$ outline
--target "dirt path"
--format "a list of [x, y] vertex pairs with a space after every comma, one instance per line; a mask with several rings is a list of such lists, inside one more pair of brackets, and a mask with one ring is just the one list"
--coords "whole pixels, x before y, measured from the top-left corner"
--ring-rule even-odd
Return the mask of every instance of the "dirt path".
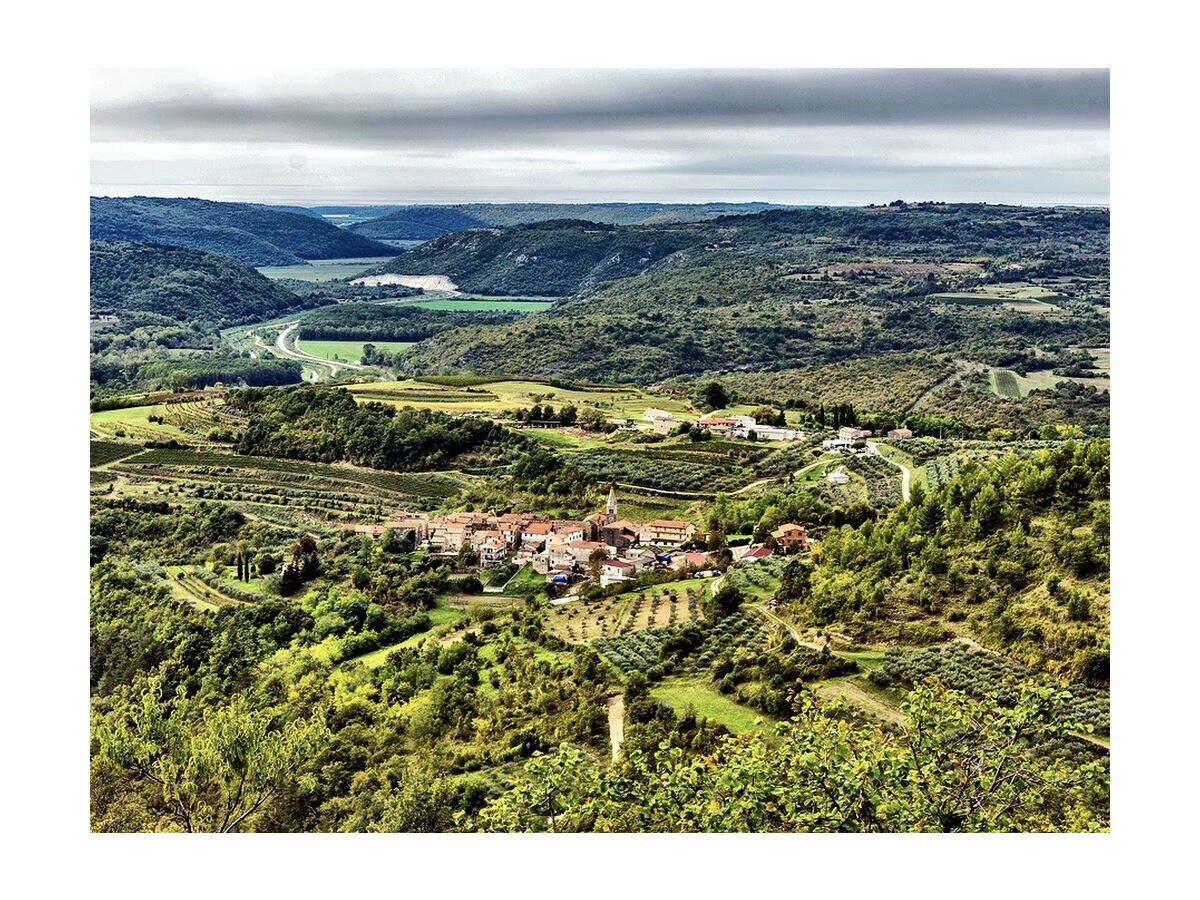
[[799, 631], [790, 623], [758, 604], [746, 604], [745, 608], [751, 610], [787, 632], [798, 645], [818, 651], [823, 649], [822, 645], [815, 644], [802, 638]]
[[293, 334], [299, 329], [300, 321], [289, 323], [280, 331], [275, 343], [275, 348], [287, 357], [298, 359], [313, 364], [317, 364], [329, 369], [331, 377], [335, 376], [340, 368], [359, 369], [365, 368], [361, 364], [346, 362], [335, 362], [307, 353], [299, 348], [297, 341]]
[[882, 459], [901, 470], [902, 474], [902, 499], [906, 502], [910, 501], [911, 488], [910, 490], [912, 471], [908, 467], [898, 461], [887, 456], [880, 452], [877, 443], [873, 442], [867, 442], [868, 446]]
[[[757, 487], [777, 482], [781, 482], [785, 476], [778, 475], [760, 479], [735, 490], [728, 492], [730, 496], [738, 495], [751, 490]], [[798, 478], [810, 470], [828, 462], [826, 459], [821, 459], [795, 470], [792, 474], [792, 478]]]
[[816, 691], [818, 696], [827, 699], [842, 697], [850, 704], [885, 721], [904, 726], [908, 721], [904, 713], [873, 695], [852, 680], [830, 680], [819, 685]]
[[624, 706], [622, 693], [607, 698], [605, 705], [607, 709], [612, 756], [616, 760], [623, 742], [624, 730]]

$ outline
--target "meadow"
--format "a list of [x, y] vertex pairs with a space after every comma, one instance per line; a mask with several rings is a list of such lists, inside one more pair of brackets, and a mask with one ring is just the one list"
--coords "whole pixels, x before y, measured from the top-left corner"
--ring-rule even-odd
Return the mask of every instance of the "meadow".
[[553, 300], [539, 300], [519, 298], [500, 298], [484, 297], [474, 298], [450, 297], [408, 301], [402, 302], [428, 309], [474, 312], [511, 312], [530, 313], [543, 312], [553, 304]]

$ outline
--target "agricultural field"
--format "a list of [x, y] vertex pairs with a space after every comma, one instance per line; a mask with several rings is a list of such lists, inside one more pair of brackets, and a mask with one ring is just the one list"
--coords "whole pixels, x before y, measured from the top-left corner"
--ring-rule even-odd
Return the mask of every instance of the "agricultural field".
[[415, 342], [391, 341], [343, 341], [307, 340], [297, 341], [297, 347], [301, 352], [333, 361], [358, 363], [362, 356], [364, 343], [371, 343], [379, 350], [391, 353], [405, 351], [414, 346]]
[[369, 268], [387, 261], [389, 257], [351, 258], [320, 260], [312, 260], [306, 265], [295, 265], [258, 267], [257, 272], [273, 280], [290, 279], [313, 282], [330, 281], [351, 278]]
[[[955, 641], [945, 646], [916, 649], [894, 649], [887, 652], [884, 663], [870, 674], [871, 682], [882, 687], [898, 684], [907, 688], [929, 677], [936, 677], [949, 686], [975, 696], [994, 695], [1003, 703], [1013, 703], [1018, 698], [1020, 682], [1032, 679], [1052, 684], [1056, 682], [1002, 656]], [[1106, 691], [1082, 685], [1071, 685], [1066, 687], [1073, 697], [1065, 704], [1062, 714], [1066, 721], [1092, 725], [1098, 734], [1108, 735], [1110, 731], [1110, 700]]]
[[[440, 379], [431, 377], [349, 386], [350, 391], [361, 398], [397, 402], [386, 395], [391, 394], [417, 398], [399, 403], [419, 408], [440, 409], [450, 412], [475, 412], [496, 414], [548, 403], [558, 408], [569, 403], [581, 408], [587, 406], [594, 407], [611, 416], [640, 420], [646, 410], [652, 408], [662, 409], [684, 418], [698, 418], [699, 412], [687, 400], [664, 394], [656, 394], [634, 387], [583, 386], [564, 388], [537, 381], [496, 379]], [[469, 399], [461, 396], [470, 387], [479, 392]]]
[[140, 452], [142, 448], [135, 444], [111, 442], [98, 440], [91, 440], [90, 445], [90, 466], [93, 468], [111, 463]]
[[966, 292], [952, 292], [929, 294], [929, 299], [956, 305], [977, 306], [999, 306], [1013, 311], [1037, 315], [1061, 315], [1066, 313], [1055, 301], [1066, 300], [1065, 295], [1055, 289], [1026, 282], [1015, 282], [1000, 284], [988, 285]]
[[294, 527], [377, 521], [399, 508], [432, 510], [455, 498], [464, 482], [450, 473], [403, 473], [378, 471], [343, 465], [330, 465], [184, 449], [150, 449], [112, 464], [112, 469], [127, 478], [120, 492], [133, 496], [236, 502], [249, 513], [277, 524]]
[[405, 303], [427, 309], [473, 312], [507, 312], [530, 313], [544, 312], [554, 303], [550, 300], [543, 300], [516, 298], [498, 298], [486, 297], [474, 298], [452, 297], [404, 301]]
[[109, 440], [113, 439], [152, 440], [167, 440], [171, 438], [185, 438], [190, 436], [176, 425], [164, 422], [150, 421], [152, 416], [156, 419], [164, 417], [168, 411], [165, 404], [134, 407], [90, 413], [90, 434], [94, 439]]
[[573, 466], [591, 474], [602, 482], [612, 482], [625, 486], [681, 494], [712, 495], [718, 492], [730, 492], [754, 480], [753, 466], [737, 460], [722, 452], [707, 453], [682, 450], [680, 445], [667, 447], [650, 446], [646, 449], [600, 449], [574, 452], [563, 456]]

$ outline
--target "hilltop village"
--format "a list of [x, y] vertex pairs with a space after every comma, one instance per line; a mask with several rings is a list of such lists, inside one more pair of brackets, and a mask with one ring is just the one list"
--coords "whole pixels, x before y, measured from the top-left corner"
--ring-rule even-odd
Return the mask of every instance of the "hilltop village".
[[[577, 520], [554, 519], [530, 513], [507, 513], [495, 515], [467, 511], [430, 517], [419, 513], [403, 513], [382, 524], [357, 528], [378, 538], [387, 529], [433, 554], [450, 557], [473, 555], [481, 567], [491, 569], [507, 564], [529, 565], [549, 583], [564, 589], [590, 581], [604, 587], [636, 578], [644, 569], [694, 569], [707, 574], [712, 557], [697, 540], [696, 525], [680, 520], [656, 519], [641, 523], [620, 518], [615, 490], [610, 488], [605, 510]], [[738, 547], [733, 550], [733, 561], [752, 563], [773, 555], [810, 549], [805, 525], [787, 522], [774, 531], [769, 542]]]

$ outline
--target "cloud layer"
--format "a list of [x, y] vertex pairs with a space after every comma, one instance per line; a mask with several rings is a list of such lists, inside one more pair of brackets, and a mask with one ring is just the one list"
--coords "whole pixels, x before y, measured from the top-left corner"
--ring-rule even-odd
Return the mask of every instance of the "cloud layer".
[[999, 202], [1108, 202], [1108, 73], [1103, 70], [419, 70], [271, 73], [101, 70], [92, 77], [93, 191], [110, 194], [145, 193], [304, 203], [495, 200], [756, 199], [801, 203], [856, 203], [891, 198], [981, 199]]

